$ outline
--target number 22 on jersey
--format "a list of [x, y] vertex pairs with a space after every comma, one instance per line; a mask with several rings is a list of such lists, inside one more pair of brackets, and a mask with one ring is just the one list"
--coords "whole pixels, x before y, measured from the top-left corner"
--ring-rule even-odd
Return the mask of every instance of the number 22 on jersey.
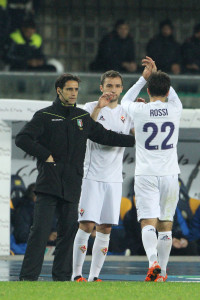
[[160, 150], [165, 150], [173, 148], [173, 144], [168, 144], [169, 139], [170, 139], [173, 134], [175, 126], [174, 125], [172, 122], [164, 122], [161, 127], [161, 132], [166, 132], [166, 129], [169, 128], [169, 132], [167, 136], [162, 142], [160, 146], [158, 145], [150, 145], [150, 144], [159, 132], [159, 128], [158, 127], [155, 123], [151, 122], [149, 122], [144, 124], [143, 129], [144, 132], [148, 132], [148, 131], [151, 127], [152, 131], [152, 132], [145, 142], [145, 148], [148, 150], [157, 150], [162, 149]]

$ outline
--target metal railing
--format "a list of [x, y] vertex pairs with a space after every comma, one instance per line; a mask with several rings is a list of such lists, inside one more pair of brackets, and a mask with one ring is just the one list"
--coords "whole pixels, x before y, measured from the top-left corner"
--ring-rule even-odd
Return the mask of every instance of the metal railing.
[[[38, 73], [8, 72], [0, 72], [0, 98], [13, 99], [48, 100], [54, 100], [56, 96], [55, 89], [55, 81], [59, 74], [55, 73]], [[172, 85], [178, 93], [183, 104], [184, 108], [200, 108], [200, 76], [194, 76], [184, 75], [174, 76], [174, 74], [171, 78]], [[80, 89], [78, 99], [78, 103], [81, 104], [88, 102], [97, 100], [101, 93], [99, 89], [101, 73], [80, 73], [75, 73], [81, 78]], [[123, 74], [124, 87], [123, 94], [135, 83], [141, 74]], [[141, 96], [148, 99], [148, 96], [146, 92], [146, 87], [141, 92]]]

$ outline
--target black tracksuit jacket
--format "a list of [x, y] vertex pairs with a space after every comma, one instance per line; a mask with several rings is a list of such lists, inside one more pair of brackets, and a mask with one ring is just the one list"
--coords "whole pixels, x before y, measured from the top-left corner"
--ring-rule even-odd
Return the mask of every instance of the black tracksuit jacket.
[[[52, 105], [36, 112], [31, 121], [27, 123], [17, 135], [15, 141], [17, 146], [29, 154], [37, 158], [38, 178], [37, 176], [35, 192], [48, 194], [56, 196], [70, 202], [78, 202], [80, 196], [83, 173], [83, 164], [85, 156], [86, 144], [88, 138], [97, 143], [105, 145], [131, 147], [134, 145], [135, 140], [133, 136], [120, 134], [107, 130], [100, 124], [92, 119], [89, 113], [82, 109], [75, 107], [68, 106], [63, 106], [59, 98], [56, 98]], [[49, 155], [53, 156], [55, 163], [45, 162]]]

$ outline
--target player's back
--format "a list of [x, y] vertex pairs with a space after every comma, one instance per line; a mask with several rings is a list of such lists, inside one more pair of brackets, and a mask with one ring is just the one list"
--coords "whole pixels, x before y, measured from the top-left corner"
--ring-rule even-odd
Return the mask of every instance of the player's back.
[[[180, 173], [177, 156], [177, 148], [179, 129], [180, 118], [182, 110], [182, 104], [174, 89], [170, 85], [170, 79], [167, 74], [159, 71], [152, 74], [152, 75], [148, 80], [148, 92], [150, 96], [150, 103], [147, 104], [139, 102], [135, 102], [139, 93], [146, 83], [146, 81], [143, 76], [131, 87], [122, 99], [121, 103], [125, 110], [134, 121], [136, 144], [136, 164], [135, 175], [148, 175], [161, 176], [174, 175]], [[167, 97], [169, 102], [163, 102]]]
[[147, 103], [149, 104], [138, 103], [134, 113], [135, 134], [136, 142], [136, 166], [135, 175], [154, 175], [159, 176], [172, 175], [180, 173], [177, 156], [177, 147], [179, 130], [179, 126], [182, 106], [178, 105], [177, 107], [174, 103], [158, 101]]

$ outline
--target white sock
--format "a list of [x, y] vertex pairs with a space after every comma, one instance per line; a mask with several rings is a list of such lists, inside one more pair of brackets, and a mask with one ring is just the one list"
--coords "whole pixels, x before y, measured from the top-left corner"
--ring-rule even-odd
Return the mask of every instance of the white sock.
[[92, 259], [89, 276], [88, 281], [93, 281], [94, 277], [98, 277], [105, 260], [108, 249], [109, 244], [110, 234], [105, 234], [98, 232], [96, 232], [96, 236], [92, 251]]
[[166, 269], [169, 258], [170, 253], [172, 245], [172, 233], [171, 231], [167, 231], [165, 232], [158, 232], [158, 243], [157, 247], [159, 263], [161, 268], [161, 275], [164, 276], [166, 275]]
[[153, 263], [158, 260], [157, 255], [157, 240], [156, 229], [152, 225], [148, 225], [144, 227], [143, 226], [142, 233], [142, 240], [145, 251], [149, 261], [149, 269]]
[[87, 250], [88, 241], [90, 234], [80, 229], [78, 229], [74, 242], [73, 251], [73, 270], [72, 279], [73, 281], [76, 276], [82, 276], [82, 269], [86, 254]]

